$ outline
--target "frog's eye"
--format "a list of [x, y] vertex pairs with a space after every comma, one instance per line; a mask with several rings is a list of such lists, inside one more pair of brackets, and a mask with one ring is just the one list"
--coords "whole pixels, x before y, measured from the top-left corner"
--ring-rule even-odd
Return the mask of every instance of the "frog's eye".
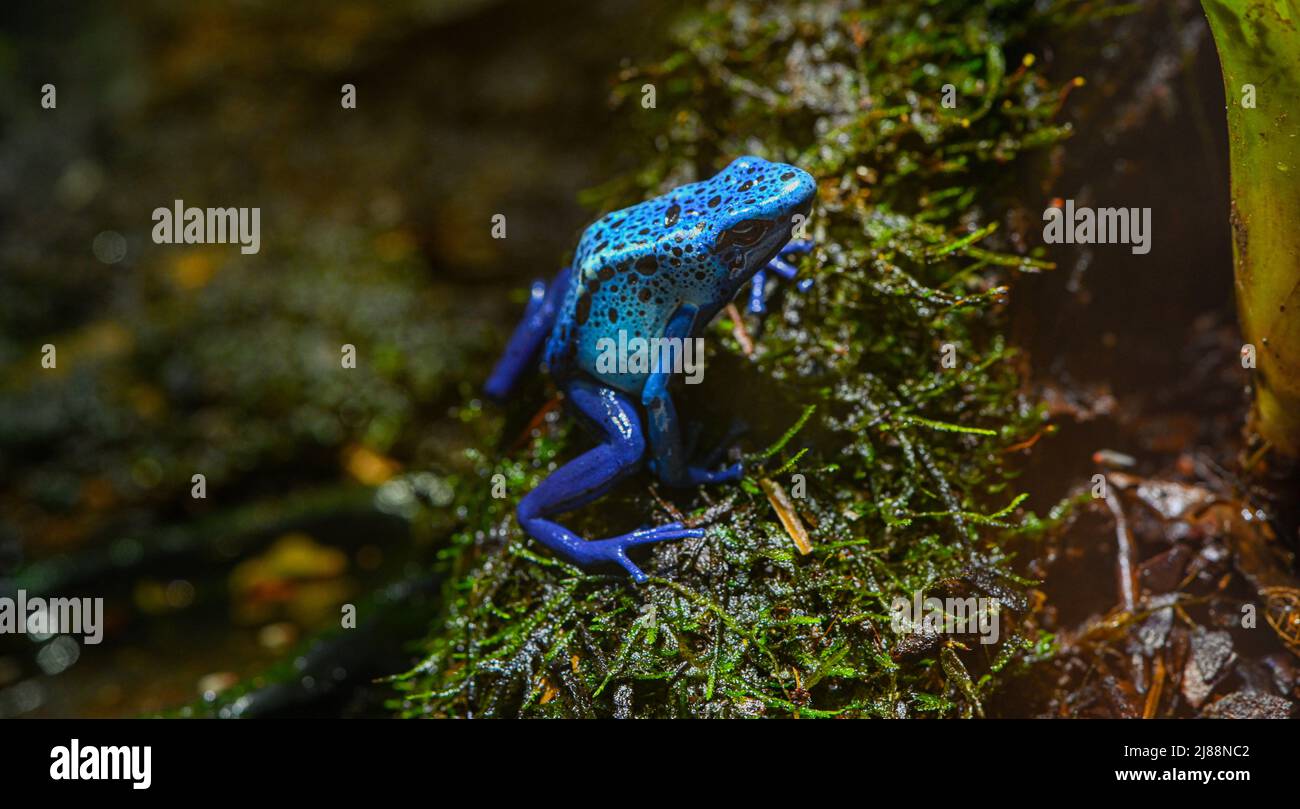
[[766, 232], [770, 223], [764, 220], [751, 219], [743, 221], [735, 225], [724, 233], [720, 241], [730, 245], [735, 245], [743, 247], [751, 246], [757, 243]]

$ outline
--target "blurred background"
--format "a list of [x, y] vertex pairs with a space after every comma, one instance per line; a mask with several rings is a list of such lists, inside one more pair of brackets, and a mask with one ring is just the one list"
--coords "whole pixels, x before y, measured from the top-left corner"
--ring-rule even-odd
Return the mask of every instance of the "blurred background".
[[[41, 637], [0, 636], [0, 716], [131, 715], [181, 706], [286, 659], [301, 668], [313, 661], [294, 652], [308, 634], [338, 624], [341, 604], [393, 600], [401, 608], [361, 610], [421, 625], [430, 539], [451, 496], [438, 472], [471, 440], [448, 413], [469, 392], [508, 328], [523, 280], [555, 271], [589, 217], [576, 198], [620, 161], [608, 138], [610, 82], [622, 63], [653, 48], [666, 3], [407, 0], [378, 4], [159, 2], [56, 2], [10, 6], [0, 38], [0, 548], [0, 590], [106, 598], [107, 641], [98, 647]], [[197, 207], [261, 207], [261, 253], [243, 256], [236, 245], [154, 245], [150, 212], [177, 199]], [[399, 644], [334, 654], [326, 672], [301, 679], [319, 690], [399, 670], [408, 661]], [[507, 216], [509, 239], [490, 239], [491, 216]], [[357, 346], [357, 368], [340, 370], [341, 345]], [[41, 86], [56, 85], [57, 108], [41, 109]], [[344, 83], [357, 86], [356, 110], [340, 107]], [[191, 497], [193, 474], [206, 476], [206, 499]], [[41, 347], [57, 349], [57, 368], [41, 368]]]

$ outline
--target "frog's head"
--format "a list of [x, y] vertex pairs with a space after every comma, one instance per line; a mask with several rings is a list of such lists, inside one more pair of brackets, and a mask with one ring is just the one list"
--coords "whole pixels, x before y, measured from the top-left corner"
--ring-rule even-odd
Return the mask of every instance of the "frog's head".
[[769, 262], [792, 237], [792, 230], [800, 224], [796, 217], [807, 218], [816, 192], [815, 180], [806, 172], [788, 164], [771, 162], [752, 155], [737, 159], [707, 183], [713, 186], [714, 196], [704, 203], [712, 221], [710, 251], [728, 271], [728, 280], [737, 287]]

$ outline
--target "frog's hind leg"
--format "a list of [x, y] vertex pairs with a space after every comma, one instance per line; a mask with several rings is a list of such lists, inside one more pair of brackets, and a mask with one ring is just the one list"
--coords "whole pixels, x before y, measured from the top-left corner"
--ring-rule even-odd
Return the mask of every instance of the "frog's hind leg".
[[577, 380], [566, 388], [567, 397], [577, 410], [597, 427], [603, 436], [600, 444], [557, 470], [522, 499], [517, 510], [518, 519], [525, 531], [554, 551], [581, 565], [609, 562], [620, 564], [640, 583], [649, 577], [626, 556], [629, 548], [656, 542], [703, 536], [703, 530], [684, 528], [679, 522], [643, 529], [612, 538], [587, 541], [548, 518], [580, 507], [607, 493], [617, 483], [640, 468], [645, 452], [645, 441], [639, 416], [634, 402], [622, 393], [586, 380]]
[[533, 282], [528, 303], [522, 318], [511, 337], [502, 356], [494, 368], [485, 385], [485, 393], [494, 400], [501, 401], [507, 398], [523, 374], [535, 360], [552, 329], [569, 283], [571, 268], [565, 267], [549, 285], [540, 279]]

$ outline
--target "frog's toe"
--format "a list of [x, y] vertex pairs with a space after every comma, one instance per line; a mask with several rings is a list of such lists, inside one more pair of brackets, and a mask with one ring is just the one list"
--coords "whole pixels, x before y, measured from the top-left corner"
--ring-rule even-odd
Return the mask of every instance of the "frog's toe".
[[703, 467], [693, 466], [687, 467], [687, 473], [692, 485], [732, 482], [740, 479], [743, 475], [743, 465], [738, 462], [719, 470], [713, 470]]
[[770, 260], [765, 268], [775, 273], [784, 280], [792, 280], [798, 275], [798, 268], [779, 257]]
[[[717, 466], [724, 457], [750, 429], [749, 424], [742, 419], [735, 419], [729, 427], [723, 439], [717, 444], [708, 453], [698, 457], [699, 465], [709, 467]], [[689, 455], [694, 456], [694, 447]]]
[[739, 480], [743, 475], [743, 465], [738, 462], [718, 470], [699, 465], [665, 466], [651, 461], [651, 467], [663, 483], [673, 488], [687, 488], [700, 485], [725, 483]]
[[659, 542], [702, 537], [705, 533], [703, 529], [685, 528], [679, 521], [652, 528], [641, 529], [621, 536], [584, 543], [584, 555], [588, 556], [590, 561], [614, 562], [620, 565], [639, 583], [644, 583], [649, 577], [626, 555], [629, 549], [637, 546]]
[[763, 314], [766, 309], [766, 282], [769, 272], [787, 281], [794, 281], [796, 290], [802, 293], [812, 287], [812, 279], [796, 279], [798, 268], [786, 260], [786, 256], [796, 255], [808, 252], [811, 248], [811, 242], [792, 242], [784, 247], [780, 254], [769, 261], [766, 266], [752, 277], [749, 295], [749, 311], [754, 314]]

